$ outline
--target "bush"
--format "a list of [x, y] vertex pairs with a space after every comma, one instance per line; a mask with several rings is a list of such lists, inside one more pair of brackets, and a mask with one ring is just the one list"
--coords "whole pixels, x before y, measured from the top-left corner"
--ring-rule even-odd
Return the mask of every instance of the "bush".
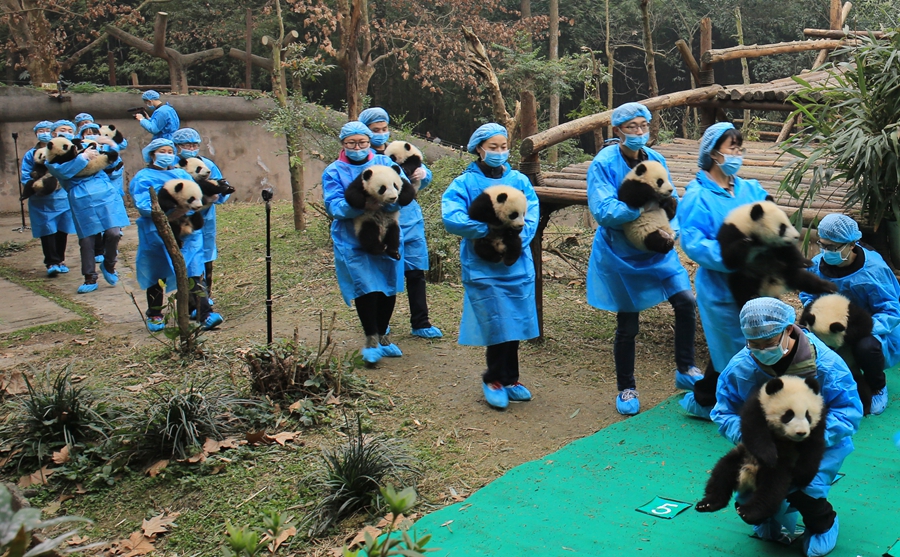
[[469, 154], [459, 158], [453, 157], [445, 157], [436, 161], [430, 168], [433, 174], [432, 184], [420, 192], [417, 198], [423, 212], [430, 259], [431, 270], [426, 273], [428, 280], [433, 283], [446, 281], [459, 282], [461, 275], [459, 255], [460, 238], [447, 232], [443, 224], [441, 206], [442, 195], [452, 181], [464, 171], [473, 158]]
[[82, 517], [67, 516], [41, 521], [41, 510], [34, 508], [24, 508], [14, 511], [12, 497], [8, 489], [0, 483], [0, 555], [7, 557], [35, 557], [52, 552], [69, 538], [77, 534], [79, 530], [73, 530], [51, 539], [42, 542], [30, 549], [32, 538], [32, 532], [37, 529], [45, 528], [68, 522], [92, 522]]

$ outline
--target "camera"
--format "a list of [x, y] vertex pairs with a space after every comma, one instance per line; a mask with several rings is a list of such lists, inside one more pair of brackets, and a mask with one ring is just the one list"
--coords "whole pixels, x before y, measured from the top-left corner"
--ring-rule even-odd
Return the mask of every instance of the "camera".
[[262, 190], [261, 194], [264, 201], [268, 202], [272, 200], [274, 196], [274, 192], [272, 188], [266, 188]]
[[19, 134], [15, 132], [14, 132], [11, 134], [14, 141], [18, 139], [18, 136]]
[[145, 118], [149, 118], [149, 116], [146, 110], [143, 106], [139, 107], [136, 107], [127, 109], [127, 113], [128, 112], [134, 115], [137, 114], [142, 114]]

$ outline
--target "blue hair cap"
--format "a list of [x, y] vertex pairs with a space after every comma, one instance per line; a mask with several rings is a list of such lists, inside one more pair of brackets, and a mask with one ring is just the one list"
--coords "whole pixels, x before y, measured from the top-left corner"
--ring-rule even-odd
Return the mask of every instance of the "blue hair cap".
[[795, 322], [796, 313], [793, 307], [775, 298], [767, 297], [762, 297], [748, 301], [741, 310], [739, 319], [743, 335], [748, 340], [754, 340], [770, 338], [780, 333]]
[[719, 122], [707, 128], [702, 137], [699, 145], [698, 158], [698, 167], [702, 169], [708, 168], [712, 164], [711, 153], [717, 141], [729, 130], [735, 129], [734, 125], [729, 122]]
[[148, 90], [142, 94], [142, 99], [146, 101], [157, 100], [161, 97], [160, 96], [159, 93], [153, 90]]
[[40, 121], [34, 126], [33, 130], [35, 133], [39, 129], [53, 129], [54, 123], [50, 121]]
[[152, 163], [154, 151], [164, 146], [168, 146], [174, 149], [176, 145], [170, 140], [162, 138], [158, 138], [150, 142], [142, 151], [143, 158], [146, 164], [150, 164]]
[[94, 121], [93, 116], [87, 113], [80, 113], [75, 117], [74, 122], [77, 124], [87, 121], [88, 122], [92, 122]]
[[371, 139], [372, 137], [372, 133], [368, 126], [359, 121], [352, 121], [343, 125], [340, 131], [339, 138], [342, 142], [346, 138], [352, 135], [364, 135]]
[[508, 133], [505, 127], [496, 123], [489, 123], [481, 126], [472, 134], [467, 145], [467, 151], [473, 154], [477, 154], [476, 149], [483, 142], [491, 137], [498, 135], [508, 138]]
[[58, 120], [52, 124], [51, 131], [55, 131], [58, 128], [62, 126], [67, 126], [71, 127], [74, 132], [76, 127], [74, 123], [69, 120]]
[[373, 107], [362, 111], [359, 115], [358, 120], [367, 126], [379, 122], [391, 123], [388, 113], [382, 107]]
[[202, 142], [202, 139], [198, 131], [192, 128], [180, 128], [173, 133], [172, 139], [175, 145], [196, 143], [198, 144]]
[[643, 117], [649, 122], [652, 118], [650, 110], [643, 104], [636, 102], [631, 102], [622, 105], [613, 110], [611, 120], [612, 126], [619, 126], [637, 117]]
[[836, 213], [827, 215], [818, 223], [818, 234], [820, 238], [836, 243], [842, 244], [853, 243], [858, 241], [862, 238], [862, 234], [855, 220], [848, 216]]

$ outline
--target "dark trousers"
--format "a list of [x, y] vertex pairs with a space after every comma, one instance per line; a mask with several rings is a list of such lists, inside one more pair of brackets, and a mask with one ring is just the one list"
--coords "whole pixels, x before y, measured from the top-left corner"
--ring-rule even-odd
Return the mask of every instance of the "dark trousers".
[[[80, 252], [81, 256], [81, 271], [85, 278], [87, 283], [96, 282], [97, 276], [97, 272], [95, 260], [96, 246], [97, 235], [79, 239]], [[104, 237], [103, 244], [103, 250], [104, 260], [103, 264], [108, 272], [114, 272], [117, 261], [118, 247], [120, 237], [120, 228], [116, 227], [107, 230], [101, 235]]]
[[426, 295], [426, 285], [425, 272], [421, 270], [404, 271], [410, 310], [410, 321], [412, 329], [423, 329], [432, 327], [429, 319]]
[[205, 279], [207, 291], [207, 295], [211, 296], [212, 281], [213, 263], [214, 262], [210, 261], [205, 263], [204, 279]]
[[880, 391], [886, 384], [886, 380], [884, 371], [885, 363], [881, 342], [875, 337], [870, 335], [859, 340], [852, 348], [853, 354], [857, 364], [862, 372], [864, 378], [874, 393]]
[[[202, 277], [189, 277], [189, 281], [191, 285], [189, 305], [197, 308], [197, 320], [202, 324], [212, 312], [205, 291], [205, 284]], [[154, 284], [147, 289], [146, 293], [148, 304], [147, 317], [161, 317], [163, 314], [163, 309], [166, 305], [165, 294], [164, 288], [158, 284]]]
[[510, 341], [502, 343], [487, 346], [486, 355], [487, 371], [482, 376], [484, 383], [498, 382], [504, 386], [512, 385], [518, 382], [519, 376], [518, 351], [519, 347], [519, 341]]
[[104, 252], [105, 244], [105, 238], [104, 233], [99, 233], [94, 236], [95, 239], [94, 244], [94, 253], [95, 257], [103, 255], [105, 259], [105, 250]]
[[791, 506], [797, 509], [803, 519], [807, 533], [818, 534], [826, 532], [833, 526], [836, 514], [831, 504], [824, 498], [814, 498], [801, 491], [797, 491], [787, 496], [787, 500]]
[[48, 268], [53, 265], [57, 265], [65, 260], [65, 254], [68, 234], [64, 232], [56, 232], [56, 233], [40, 237], [45, 266]]
[[[671, 296], [668, 300], [675, 312], [675, 337], [674, 341], [676, 366], [679, 371], [684, 372], [695, 365], [694, 356], [694, 342], [696, 327], [696, 302], [693, 294], [689, 289]], [[616, 370], [618, 390], [632, 389], [636, 386], [634, 376], [635, 348], [635, 338], [639, 330], [639, 313], [621, 312], [617, 314], [617, 325], [614, 344], [614, 359]]]
[[377, 335], [384, 335], [389, 325], [396, 301], [396, 295], [388, 296], [381, 292], [372, 292], [359, 297], [354, 300], [356, 309], [366, 337]]

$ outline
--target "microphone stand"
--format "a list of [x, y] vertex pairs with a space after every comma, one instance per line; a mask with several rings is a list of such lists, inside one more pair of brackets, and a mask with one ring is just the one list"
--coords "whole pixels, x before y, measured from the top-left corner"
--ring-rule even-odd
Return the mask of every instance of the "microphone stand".
[[266, 218], [266, 299], [267, 325], [267, 345], [271, 345], [273, 341], [272, 310], [271, 266], [272, 259], [271, 256], [271, 241], [270, 243], [271, 231], [270, 219], [271, 211], [271, 203], [274, 193], [271, 188], [267, 188], [262, 191], [262, 196], [265, 202]]
[[23, 193], [21, 178], [20, 160], [19, 159], [17, 141], [18, 137], [18, 133], [12, 132], [12, 136], [14, 144], [16, 162], [17, 180], [20, 196], [21, 227], [11, 229], [15, 232], [24, 232], [31, 229], [26, 224], [25, 218]]

